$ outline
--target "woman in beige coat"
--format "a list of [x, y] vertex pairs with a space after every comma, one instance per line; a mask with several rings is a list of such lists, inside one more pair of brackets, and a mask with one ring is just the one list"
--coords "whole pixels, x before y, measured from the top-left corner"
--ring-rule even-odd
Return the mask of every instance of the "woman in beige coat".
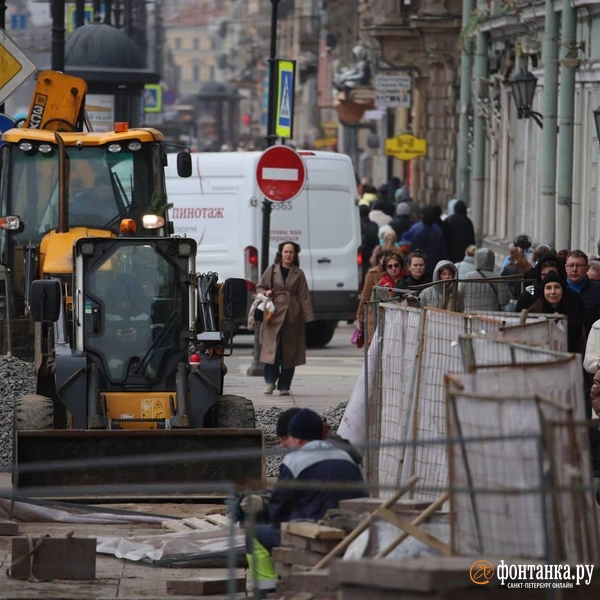
[[296, 366], [306, 363], [305, 323], [314, 321], [314, 317], [306, 278], [299, 266], [298, 255], [300, 251], [299, 245], [290, 241], [281, 243], [273, 265], [266, 270], [256, 288], [256, 292], [272, 298], [275, 306], [275, 312], [271, 318], [262, 323], [260, 332], [261, 348], [260, 362], [264, 363], [265, 394], [272, 394], [276, 387], [281, 395], [290, 395], [290, 388]]

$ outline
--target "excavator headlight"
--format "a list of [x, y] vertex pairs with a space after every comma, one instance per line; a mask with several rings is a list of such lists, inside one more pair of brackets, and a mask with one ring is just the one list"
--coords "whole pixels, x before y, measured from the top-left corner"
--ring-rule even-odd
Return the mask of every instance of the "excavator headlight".
[[152, 214], [143, 215], [142, 220], [143, 227], [146, 229], [158, 229], [164, 225], [164, 218], [160, 216]]
[[0, 218], [0, 228], [3, 229], [13, 231], [19, 229], [21, 224], [19, 216], [5, 216]]
[[192, 244], [189, 242], [184, 241], [180, 241], [178, 247], [178, 256], [183, 257], [188, 257], [191, 255], [192, 251]]
[[39, 153], [40, 151], [42, 154], [46, 154], [51, 153], [53, 149], [51, 145], [46, 143], [43, 143], [38, 146]]
[[108, 146], [108, 151], [112, 153], [117, 153], [121, 151], [122, 149], [121, 145], [119, 144], [113, 143]]
[[130, 151], [138, 151], [142, 148], [142, 144], [138, 141], [133, 141], [129, 143], [127, 147]]
[[19, 149], [24, 152], [31, 152], [33, 149], [33, 144], [30, 142], [21, 142], [19, 145]]

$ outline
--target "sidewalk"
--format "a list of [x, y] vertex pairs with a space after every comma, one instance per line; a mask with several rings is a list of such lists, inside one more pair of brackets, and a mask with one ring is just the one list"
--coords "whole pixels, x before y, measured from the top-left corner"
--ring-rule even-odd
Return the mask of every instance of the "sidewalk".
[[279, 396], [277, 390], [272, 396], [261, 393], [265, 385], [263, 377], [248, 377], [246, 372], [251, 363], [251, 350], [245, 345], [241, 350], [237, 350], [227, 362], [229, 370], [225, 379], [225, 393], [244, 396], [252, 400], [257, 408], [267, 408], [272, 406], [287, 408], [294, 406], [310, 408], [320, 413], [329, 408], [348, 400], [362, 366], [362, 352], [353, 347], [350, 342], [353, 327], [344, 324], [339, 326], [331, 343], [325, 349], [309, 350], [307, 354], [307, 364], [301, 366], [296, 369], [290, 396]]

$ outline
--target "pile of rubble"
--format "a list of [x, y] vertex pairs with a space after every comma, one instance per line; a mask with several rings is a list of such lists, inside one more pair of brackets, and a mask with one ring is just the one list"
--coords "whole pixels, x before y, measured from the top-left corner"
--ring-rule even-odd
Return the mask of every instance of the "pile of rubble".
[[13, 416], [15, 399], [23, 395], [35, 393], [36, 382], [33, 370], [33, 363], [25, 362], [12, 356], [0, 355], [0, 465], [7, 466], [12, 465], [13, 423]]
[[[276, 435], [276, 426], [278, 418], [283, 409], [275, 407], [271, 407], [264, 409], [256, 409], [256, 427], [263, 430], [265, 437], [265, 449], [276, 449], [278, 445], [278, 439]], [[329, 426], [332, 431], [337, 431], [342, 418], [346, 409], [347, 401], [343, 401], [336, 406], [325, 411], [322, 416]], [[276, 477], [279, 472], [279, 467], [283, 458], [282, 455], [267, 456], [267, 477]]]

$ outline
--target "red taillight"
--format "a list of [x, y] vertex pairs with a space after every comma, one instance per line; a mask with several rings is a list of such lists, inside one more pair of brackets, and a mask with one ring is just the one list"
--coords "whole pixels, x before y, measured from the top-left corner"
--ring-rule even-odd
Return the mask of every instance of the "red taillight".
[[315, 156], [315, 153], [311, 151], [306, 151], [307, 150], [303, 151], [298, 151], [298, 154], [302, 156]]
[[357, 263], [358, 279], [358, 283], [359, 291], [362, 291], [363, 283], [363, 271], [362, 267], [363, 263], [363, 259], [361, 247], [359, 247], [357, 251]]
[[245, 257], [245, 278], [247, 282], [247, 290], [252, 293], [255, 289], [255, 286], [258, 281], [259, 276], [258, 271], [258, 251], [254, 246], [249, 246], [244, 249]]

